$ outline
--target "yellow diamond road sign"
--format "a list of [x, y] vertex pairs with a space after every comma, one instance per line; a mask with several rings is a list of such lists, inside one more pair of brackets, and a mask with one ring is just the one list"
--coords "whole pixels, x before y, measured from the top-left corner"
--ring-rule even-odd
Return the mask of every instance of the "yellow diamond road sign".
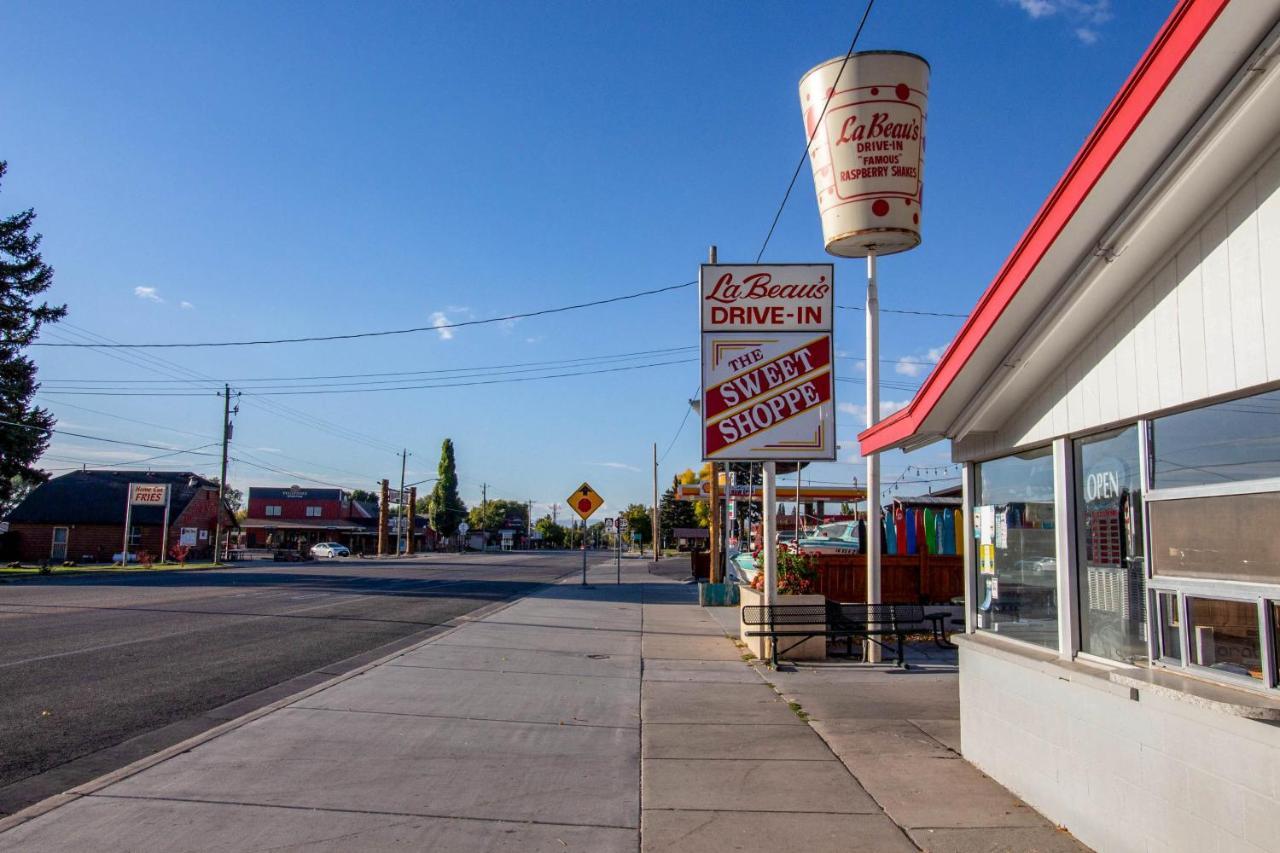
[[585, 481], [581, 486], [572, 493], [567, 499], [570, 508], [574, 511], [585, 521], [603, 504], [605, 500]]

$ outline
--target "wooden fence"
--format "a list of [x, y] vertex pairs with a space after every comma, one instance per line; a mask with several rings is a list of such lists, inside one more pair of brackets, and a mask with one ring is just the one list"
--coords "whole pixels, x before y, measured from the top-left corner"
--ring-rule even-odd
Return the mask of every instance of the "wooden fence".
[[[945, 604], [964, 593], [962, 555], [881, 555], [881, 601], [885, 603], [916, 603]], [[819, 569], [818, 591], [830, 599], [845, 602], [866, 602], [866, 555], [812, 555]]]

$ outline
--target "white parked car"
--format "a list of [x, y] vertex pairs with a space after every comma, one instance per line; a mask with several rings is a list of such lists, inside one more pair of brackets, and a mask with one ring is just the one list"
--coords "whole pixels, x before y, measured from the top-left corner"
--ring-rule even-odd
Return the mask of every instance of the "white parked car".
[[350, 556], [350, 550], [345, 546], [339, 543], [333, 542], [326, 542], [322, 543], [318, 543], [310, 548], [310, 553], [312, 557], [323, 557], [327, 558], [340, 557], [346, 557]]

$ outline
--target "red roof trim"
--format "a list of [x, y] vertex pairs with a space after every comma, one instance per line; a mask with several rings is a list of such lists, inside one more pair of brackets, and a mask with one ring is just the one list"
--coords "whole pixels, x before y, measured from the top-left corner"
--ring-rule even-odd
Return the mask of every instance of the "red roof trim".
[[1173, 11], [1064, 174], [938, 364], [908, 406], [858, 435], [863, 454], [884, 450], [914, 435], [1050, 248], [1230, 0], [1181, 0]]

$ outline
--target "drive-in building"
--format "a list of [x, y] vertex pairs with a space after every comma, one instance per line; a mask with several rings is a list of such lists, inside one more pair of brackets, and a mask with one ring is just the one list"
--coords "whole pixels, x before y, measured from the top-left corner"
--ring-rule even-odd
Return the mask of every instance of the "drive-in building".
[[1280, 333], [1280, 0], [1186, 0], [1177, 6], [910, 405], [861, 435], [862, 450], [910, 449], [949, 438], [954, 461], [964, 463], [966, 631], [960, 638], [961, 727], [964, 756], [1094, 848], [1105, 850], [1280, 850]]

